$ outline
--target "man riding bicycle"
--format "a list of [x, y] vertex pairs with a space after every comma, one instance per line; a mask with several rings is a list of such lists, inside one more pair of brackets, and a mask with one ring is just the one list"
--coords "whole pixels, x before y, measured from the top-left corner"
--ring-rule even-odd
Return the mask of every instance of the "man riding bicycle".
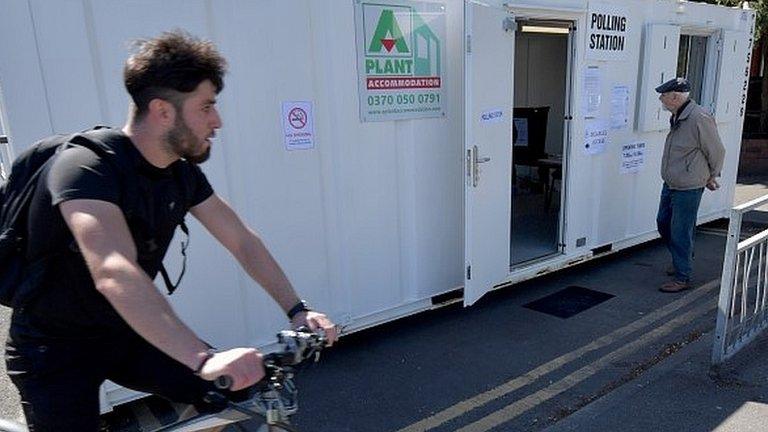
[[133, 101], [127, 122], [121, 131], [107, 130], [103, 136], [118, 158], [133, 170], [129, 177], [113, 163], [85, 146], [71, 146], [58, 153], [40, 175], [28, 218], [28, 260], [32, 262], [43, 256], [52, 256], [32, 301], [14, 310], [6, 350], [7, 371], [21, 395], [24, 412], [31, 431], [97, 431], [99, 423], [99, 386], [107, 379], [124, 386], [206, 409], [203, 396], [213, 388], [212, 379], [226, 375], [232, 379], [232, 391], [256, 384], [264, 375], [260, 352], [250, 347], [215, 352], [181, 321], [153, 284], [175, 229], [188, 211], [236, 258], [246, 272], [284, 309], [295, 326], [305, 325], [314, 330], [323, 330], [331, 344], [337, 337], [336, 327], [324, 314], [312, 311], [298, 295], [261, 240], [213, 190], [198, 165], [208, 159], [215, 131], [223, 125], [215, 105], [222, 86], [227, 63], [212, 44], [176, 30], [142, 42], [124, 66], [124, 84]]

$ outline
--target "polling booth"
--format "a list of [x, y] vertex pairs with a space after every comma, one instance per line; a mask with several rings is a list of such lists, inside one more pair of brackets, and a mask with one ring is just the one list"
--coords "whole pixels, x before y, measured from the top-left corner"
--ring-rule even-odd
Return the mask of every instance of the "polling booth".
[[[81, 130], [96, 124], [123, 125], [130, 103], [120, 75], [132, 41], [177, 28], [214, 41], [230, 64], [218, 105], [224, 122], [213, 143], [212, 158], [202, 167], [215, 189], [263, 238], [303, 298], [352, 332], [455, 301], [471, 306], [487, 292], [656, 238], [655, 217], [661, 183], [659, 172], [668, 120], [653, 88], [675, 75], [691, 79], [694, 99], [714, 115], [727, 153], [719, 191], [704, 193], [699, 223], [726, 216], [734, 194], [755, 15], [754, 11], [673, 0], [526, 0], [522, 1], [404, 0], [265, 1], [227, 0], [99, 0], [0, 0], [0, 119], [7, 142], [2, 152], [8, 159], [45, 135]], [[276, 332], [288, 324], [284, 315], [199, 224], [189, 219], [191, 234], [186, 277], [170, 300], [180, 315], [200, 336], [220, 347], [250, 345], [268, 348]], [[108, 383], [102, 390], [104, 411], [138, 395]], [[164, 263], [172, 275], [181, 269], [177, 240]]]

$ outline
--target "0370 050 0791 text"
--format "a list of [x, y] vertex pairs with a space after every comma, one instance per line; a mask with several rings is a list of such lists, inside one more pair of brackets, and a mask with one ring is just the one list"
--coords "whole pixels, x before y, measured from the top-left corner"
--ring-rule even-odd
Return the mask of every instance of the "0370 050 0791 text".
[[433, 103], [440, 103], [440, 93], [421, 93], [417, 94], [411, 93], [397, 93], [399, 94], [375, 95], [369, 95], [367, 99], [368, 106], [402, 105], [420, 103], [418, 104]]

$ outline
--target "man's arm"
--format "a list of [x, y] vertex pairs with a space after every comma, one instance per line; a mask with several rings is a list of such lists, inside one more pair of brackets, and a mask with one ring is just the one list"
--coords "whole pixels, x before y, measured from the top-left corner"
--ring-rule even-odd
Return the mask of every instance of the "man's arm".
[[720, 176], [724, 161], [725, 152], [725, 148], [720, 138], [714, 118], [704, 114], [697, 123], [699, 137], [700, 147], [707, 161], [710, 171], [710, 178], [707, 187], [711, 190], [716, 190], [719, 186], [715, 179]]
[[[211, 197], [189, 210], [225, 248], [230, 251], [253, 280], [257, 282], [280, 306], [286, 312], [296, 305], [300, 299], [283, 271], [256, 233], [252, 229], [248, 228], [230, 206], [214, 193]], [[324, 314], [313, 312], [296, 314], [293, 321], [293, 325], [307, 325], [314, 330], [320, 328], [325, 331], [330, 343], [336, 340], [337, 334], [336, 327]]]
[[[61, 213], [74, 236], [89, 268], [97, 290], [105, 297], [129, 326], [150, 343], [168, 355], [195, 371], [207, 357], [208, 346], [204, 343], [180, 320], [164, 297], [158, 292], [152, 281], [138, 264], [136, 248], [121, 210], [112, 203], [96, 200], [77, 199], [63, 202], [59, 205]], [[242, 388], [259, 380], [263, 374], [258, 353], [254, 350], [242, 349], [236, 353], [228, 351], [212, 358], [206, 364], [207, 369], [200, 375], [209, 380], [223, 374], [231, 375], [234, 381], [233, 389]]]

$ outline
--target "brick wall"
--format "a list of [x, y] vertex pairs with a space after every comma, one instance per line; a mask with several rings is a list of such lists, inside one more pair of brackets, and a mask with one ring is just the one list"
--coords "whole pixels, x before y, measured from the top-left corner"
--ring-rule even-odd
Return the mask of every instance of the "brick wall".
[[742, 141], [738, 177], [761, 175], [768, 175], [768, 139], [744, 139]]

